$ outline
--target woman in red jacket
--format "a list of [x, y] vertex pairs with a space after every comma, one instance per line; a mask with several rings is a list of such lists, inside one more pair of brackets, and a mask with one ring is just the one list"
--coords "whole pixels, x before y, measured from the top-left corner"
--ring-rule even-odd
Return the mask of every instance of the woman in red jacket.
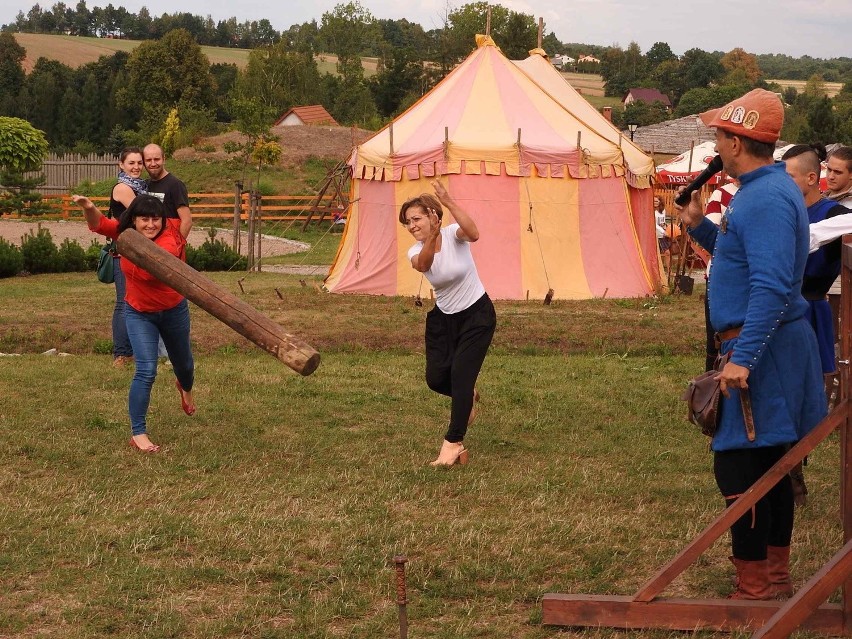
[[[125, 259], [121, 261], [121, 268], [126, 280], [125, 317], [128, 333], [135, 357], [136, 370], [129, 391], [129, 411], [132, 433], [129, 445], [144, 452], [157, 452], [161, 448], [150, 440], [146, 432], [146, 418], [152, 387], [157, 374], [158, 341], [161, 336], [166, 347], [176, 378], [176, 382], [184, 412], [189, 415], [195, 414], [195, 405], [192, 394], [194, 379], [194, 364], [190, 342], [190, 321], [187, 301], [183, 296], [140, 267]], [[165, 250], [184, 260], [186, 239], [180, 233], [180, 219], [166, 219], [163, 205], [158, 198], [148, 195], [138, 195], [118, 220], [106, 218], [88, 198], [76, 195], [71, 198], [82, 208], [89, 228], [94, 232], [113, 239], [126, 229], [133, 228]]]

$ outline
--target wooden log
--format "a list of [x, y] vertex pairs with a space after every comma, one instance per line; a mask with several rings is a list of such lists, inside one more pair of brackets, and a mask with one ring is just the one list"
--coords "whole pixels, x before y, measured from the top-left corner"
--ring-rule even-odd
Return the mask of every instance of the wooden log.
[[320, 354], [306, 342], [287, 332], [276, 323], [245, 302], [237, 298], [212, 281], [134, 230], [126, 229], [118, 238], [118, 249], [122, 257], [143, 269], [269, 353], [300, 374], [309, 376], [320, 364]]

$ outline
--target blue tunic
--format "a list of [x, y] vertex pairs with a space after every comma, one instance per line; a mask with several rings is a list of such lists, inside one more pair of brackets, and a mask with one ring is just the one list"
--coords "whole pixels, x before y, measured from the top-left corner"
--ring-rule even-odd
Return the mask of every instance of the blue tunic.
[[749, 443], [745, 431], [738, 389], [732, 389], [730, 399], [722, 399], [719, 423], [711, 447], [714, 451], [779, 445], [797, 441], [813, 429], [827, 412], [820, 361], [815, 336], [806, 316], [809, 306], [800, 292], [809, 245], [808, 215], [801, 192], [780, 163], [762, 167], [740, 176], [741, 186], [732, 200], [719, 227], [706, 219], [689, 233], [713, 255], [708, 286], [708, 298], [711, 325], [718, 332], [742, 326], [740, 336], [722, 343], [721, 352], [734, 351], [731, 362], [751, 369], [748, 380], [757, 440]]

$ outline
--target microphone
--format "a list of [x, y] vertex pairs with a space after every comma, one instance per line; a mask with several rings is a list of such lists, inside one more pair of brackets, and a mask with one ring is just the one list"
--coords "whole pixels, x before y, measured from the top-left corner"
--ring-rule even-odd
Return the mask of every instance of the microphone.
[[722, 160], [720, 156], [716, 155], [702, 172], [688, 185], [684, 189], [674, 200], [675, 204], [681, 206], [685, 206], [690, 201], [691, 195], [694, 191], [698, 190], [705, 184], [717, 173], [723, 168]]

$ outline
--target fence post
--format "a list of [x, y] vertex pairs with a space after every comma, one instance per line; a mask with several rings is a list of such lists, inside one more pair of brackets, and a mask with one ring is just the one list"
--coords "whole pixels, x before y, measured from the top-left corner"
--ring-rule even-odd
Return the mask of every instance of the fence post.
[[242, 201], [242, 189], [243, 185], [241, 181], [236, 181], [234, 184], [234, 209], [233, 232], [233, 249], [235, 253], [240, 254], [240, 237], [241, 223]]
[[261, 230], [262, 222], [262, 195], [258, 192], [254, 193], [255, 203], [255, 213], [256, 217], [255, 232], [257, 240], [255, 253], [256, 259], [256, 266], [255, 270], [259, 272], [261, 271], [261, 258], [262, 254], [261, 249], [261, 242], [262, 234]]
[[254, 242], [255, 224], [255, 201], [254, 192], [253, 190], [249, 192], [248, 205], [248, 221], [247, 254], [247, 271], [253, 270], [254, 260], [254, 250], [255, 246]]

